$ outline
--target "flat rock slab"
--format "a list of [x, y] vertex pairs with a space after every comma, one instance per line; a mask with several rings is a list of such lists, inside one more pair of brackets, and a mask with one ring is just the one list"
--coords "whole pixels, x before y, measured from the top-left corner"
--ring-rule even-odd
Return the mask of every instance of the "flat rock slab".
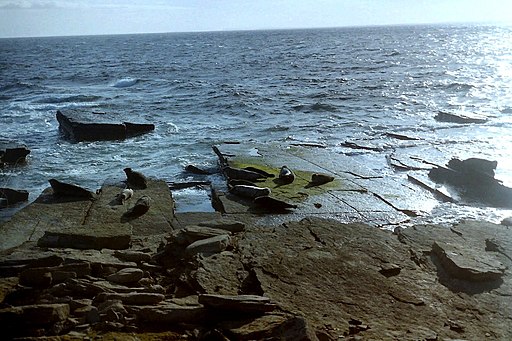
[[204, 305], [206, 307], [212, 309], [227, 311], [233, 311], [243, 313], [253, 313], [260, 312], [258, 313], [268, 312], [276, 309], [277, 305], [271, 302], [271, 300], [267, 297], [252, 295], [225, 295], [203, 294], [199, 296], [199, 303]]
[[[116, 198], [123, 188], [107, 184], [102, 187], [99, 195], [93, 200], [77, 200], [73, 198], [54, 197], [51, 188], [46, 189], [35, 201], [16, 213], [9, 221], [0, 224], [0, 231], [6, 236], [0, 240], [0, 251], [17, 246], [27, 241], [37, 241], [45, 235], [41, 245], [56, 247], [101, 248], [106, 247], [116, 249], [123, 249], [128, 247], [132, 236], [143, 237], [166, 234], [173, 230], [174, 204], [171, 194], [165, 181], [149, 179], [147, 188], [143, 190], [135, 190], [133, 197], [123, 204], [119, 204]], [[148, 212], [140, 217], [126, 218], [125, 214], [143, 194], [151, 197], [152, 203]]]
[[125, 249], [129, 248], [131, 240], [132, 232], [131, 226], [124, 224], [106, 224], [95, 228], [90, 226], [71, 228], [61, 231], [47, 231], [38, 241], [38, 246], [43, 247], [55, 247], [81, 249], [95, 249], [100, 250], [104, 248], [109, 249]]
[[435, 241], [432, 246], [432, 251], [436, 256], [449, 274], [454, 277], [470, 281], [494, 281], [499, 279], [504, 275], [506, 268], [494, 255], [483, 250], [476, 250], [470, 246], [469, 249], [465, 244], [461, 243], [456, 245], [449, 243]]
[[153, 124], [145, 123], [134, 123], [122, 121], [121, 115], [98, 112], [87, 112], [82, 109], [57, 111], [56, 117], [59, 123], [59, 127], [63, 134], [75, 142], [84, 141], [111, 140], [120, 140], [152, 131], [156, 128]]
[[[338, 219], [348, 222], [358, 220], [377, 226], [394, 224], [429, 213], [439, 203], [430, 192], [423, 188], [411, 184], [406, 177], [394, 176], [386, 176], [374, 171], [371, 164], [365, 165], [348, 156], [332, 150], [310, 147], [278, 145], [259, 145], [226, 144], [218, 146], [219, 151], [225, 156], [229, 165], [239, 168], [254, 166], [277, 176], [281, 166], [285, 165], [294, 171], [295, 179], [291, 184], [283, 185], [278, 183], [275, 178], [269, 178], [256, 184], [260, 187], [267, 187], [271, 189], [271, 196], [289, 203], [297, 205], [297, 209], [292, 209], [287, 212], [288, 219], [295, 220], [306, 215]], [[235, 216], [248, 215], [261, 215], [250, 200], [243, 199], [226, 192], [218, 191], [215, 199], [226, 214]], [[334, 181], [316, 186], [311, 181], [314, 172], [334, 177]], [[269, 222], [267, 218], [256, 218], [257, 221]]]

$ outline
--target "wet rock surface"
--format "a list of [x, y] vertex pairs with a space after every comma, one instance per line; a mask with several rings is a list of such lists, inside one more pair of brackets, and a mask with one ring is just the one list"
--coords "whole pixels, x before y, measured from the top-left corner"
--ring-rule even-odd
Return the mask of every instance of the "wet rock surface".
[[[123, 184], [104, 184], [92, 200], [56, 197], [49, 188], [36, 200], [0, 227], [4, 237], [0, 244], [0, 325], [8, 325], [3, 336], [9, 338], [25, 337], [146, 339], [195, 340], [451, 340], [512, 340], [512, 273], [512, 231], [509, 225], [472, 220], [442, 225], [413, 223], [415, 213], [424, 213], [422, 204], [404, 198], [436, 200], [431, 193], [387, 178], [352, 163], [349, 171], [330, 172], [326, 169], [341, 169], [342, 160], [324, 159], [333, 164], [320, 167], [308, 161], [309, 154], [299, 147], [286, 153], [279, 161], [294, 170], [293, 182], [285, 184], [274, 182], [278, 177], [261, 179], [272, 187], [272, 193], [278, 199], [298, 207], [287, 214], [266, 214], [251, 209], [253, 203], [218, 192], [226, 212], [175, 213], [172, 195], [164, 181], [148, 179], [146, 189], [134, 189], [131, 197], [118, 201]], [[127, 217], [126, 213], [144, 196], [151, 197], [151, 204], [143, 215]], [[270, 160], [262, 170], [272, 175], [280, 168]], [[328, 181], [313, 181], [313, 174], [325, 176]], [[244, 166], [244, 160], [236, 158], [238, 168]]]
[[152, 124], [146, 123], [140, 123], [124, 122], [120, 121], [119, 115], [112, 114], [101, 112], [88, 112], [83, 110], [73, 110], [69, 109], [65, 111], [57, 111], [56, 116], [59, 126], [60, 131], [68, 138], [76, 142], [83, 141], [112, 140], [120, 140], [153, 131], [156, 127]]
[[0, 166], [4, 164], [18, 164], [22, 163], [26, 161], [26, 156], [31, 153], [27, 146], [22, 143], [19, 143], [15, 141], [0, 139]]

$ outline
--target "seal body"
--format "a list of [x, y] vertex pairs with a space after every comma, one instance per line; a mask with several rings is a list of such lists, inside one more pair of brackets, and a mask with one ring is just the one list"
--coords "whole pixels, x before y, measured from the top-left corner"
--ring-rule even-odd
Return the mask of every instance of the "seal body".
[[130, 168], [125, 168], [124, 171], [127, 177], [127, 182], [129, 186], [130, 187], [136, 189], [146, 189], [147, 187], [147, 180], [145, 176], [142, 173], [134, 171]]
[[84, 188], [77, 185], [61, 182], [55, 179], [50, 179], [49, 182], [53, 190], [53, 195], [59, 197], [72, 197], [76, 198], [93, 199], [95, 195], [90, 191]]
[[262, 196], [254, 199], [254, 203], [259, 207], [264, 210], [270, 212], [286, 212], [290, 209], [298, 208], [297, 207], [297, 205], [291, 204], [288, 203], [281, 200], [276, 199], [269, 196]]
[[233, 194], [242, 197], [253, 199], [262, 196], [266, 196], [270, 195], [271, 191], [269, 188], [263, 188], [256, 186], [240, 185], [236, 185], [232, 187], [231, 187], [229, 191]]
[[120, 204], [124, 204], [126, 200], [127, 200], [133, 196], [134, 192], [132, 189], [124, 189], [117, 195], [117, 199]]
[[235, 168], [227, 166], [223, 168], [223, 172], [225, 176], [229, 179], [236, 179], [240, 180], [257, 181], [266, 178], [265, 176], [257, 172], [252, 171], [244, 169]]
[[136, 201], [135, 205], [128, 211], [125, 214], [125, 216], [132, 217], [138, 217], [143, 215], [148, 212], [149, 209], [151, 204], [151, 198], [148, 196], [144, 195]]
[[317, 186], [330, 182], [334, 181], [334, 177], [329, 175], [315, 173], [314, 175], [313, 173], [311, 180], [311, 184]]
[[284, 184], [288, 184], [292, 183], [295, 179], [295, 176], [293, 172], [286, 166], [282, 166], [279, 173], [279, 178], [280, 182]]

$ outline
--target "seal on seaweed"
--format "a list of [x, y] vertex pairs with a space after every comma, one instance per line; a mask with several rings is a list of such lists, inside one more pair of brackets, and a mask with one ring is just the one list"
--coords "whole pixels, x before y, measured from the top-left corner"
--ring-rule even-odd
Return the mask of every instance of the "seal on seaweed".
[[282, 166], [279, 173], [279, 181], [283, 184], [288, 184], [292, 183], [295, 179], [295, 174], [286, 166]]

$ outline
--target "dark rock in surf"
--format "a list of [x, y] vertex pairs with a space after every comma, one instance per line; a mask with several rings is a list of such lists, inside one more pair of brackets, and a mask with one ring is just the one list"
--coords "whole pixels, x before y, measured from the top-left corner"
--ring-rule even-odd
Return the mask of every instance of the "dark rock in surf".
[[488, 121], [488, 117], [481, 115], [469, 113], [459, 114], [443, 112], [439, 112], [435, 117], [435, 120], [442, 122], [447, 122], [463, 124], [478, 123], [484, 123]]
[[207, 175], [211, 174], [207, 171], [199, 168], [193, 165], [188, 165], [185, 167], [185, 171], [186, 171], [193, 174], [202, 175]]
[[29, 193], [25, 190], [16, 190], [8, 188], [0, 188], [0, 198], [2, 199], [6, 199], [2, 202], [0, 202], [0, 207], [3, 207], [13, 205], [17, 203], [27, 201], [28, 199]]
[[153, 124], [124, 122], [118, 122], [118, 115], [95, 112], [86, 112], [82, 110], [66, 110], [65, 112], [58, 110], [56, 116], [59, 123], [59, 128], [65, 137], [77, 142], [84, 141], [113, 140], [120, 140], [146, 133], [152, 131], [156, 128]]
[[451, 159], [446, 167], [439, 166], [429, 171], [429, 178], [438, 183], [445, 183], [454, 187], [462, 197], [470, 201], [483, 203], [495, 207], [512, 207], [512, 188], [506, 187], [498, 180], [494, 178], [494, 170], [497, 165], [497, 161], [491, 161], [475, 158], [465, 160]]
[[23, 144], [17, 143], [13, 141], [5, 140], [1, 139], [0, 142], [0, 165], [5, 163], [6, 164], [15, 164], [26, 161], [26, 157], [31, 151]]
[[484, 159], [478, 158], [472, 158], [461, 160], [454, 158], [448, 162], [447, 166], [455, 170], [459, 171], [463, 173], [479, 173], [484, 174], [491, 177], [495, 177], [495, 170], [497, 166], [497, 161], [492, 161]]

